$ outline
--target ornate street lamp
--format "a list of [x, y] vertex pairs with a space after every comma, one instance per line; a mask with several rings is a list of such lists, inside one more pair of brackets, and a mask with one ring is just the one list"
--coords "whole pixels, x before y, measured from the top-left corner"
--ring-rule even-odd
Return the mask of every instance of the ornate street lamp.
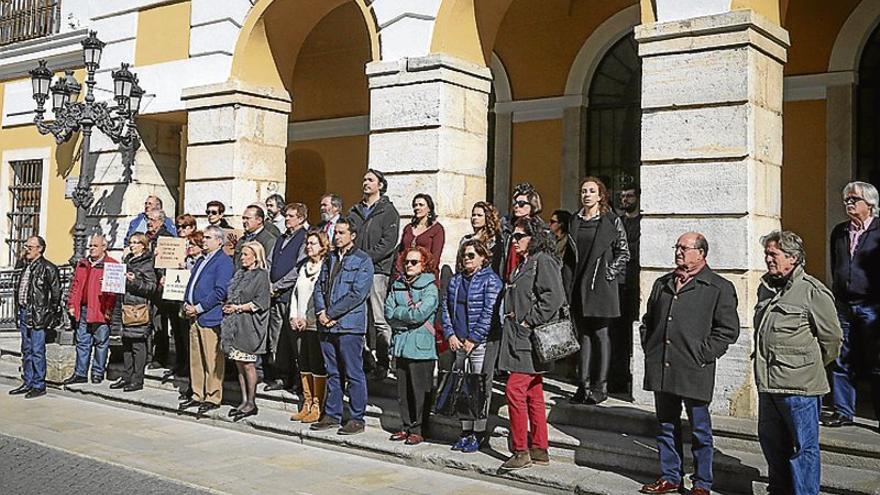
[[[37, 68], [31, 71], [33, 97], [37, 104], [34, 122], [40, 134], [52, 134], [59, 145], [67, 141], [79, 130], [83, 135], [80, 173], [77, 185], [72, 194], [72, 200], [77, 209], [76, 223], [74, 229], [74, 253], [70, 261], [73, 266], [86, 255], [86, 217], [94, 199], [91, 189], [94, 167], [90, 159], [90, 138], [94, 126], [121, 147], [125, 167], [130, 167], [133, 162], [134, 152], [140, 144], [135, 120], [144, 92], [138, 84], [137, 76], [128, 70], [130, 65], [123, 63], [120, 69], [112, 72], [115, 106], [104, 102], [96, 102], [94, 96], [95, 74], [99, 67], [102, 53], [105, 43], [98, 39], [95, 32], [91, 31], [83, 41], [83, 61], [87, 73], [85, 81], [86, 93], [83, 102], [78, 101], [82, 86], [73, 75], [73, 71], [68, 71], [51, 85], [53, 72], [46, 66], [46, 60], [40, 60]], [[51, 97], [52, 108], [55, 115], [55, 121], [47, 124], [44, 119], [46, 101]]]

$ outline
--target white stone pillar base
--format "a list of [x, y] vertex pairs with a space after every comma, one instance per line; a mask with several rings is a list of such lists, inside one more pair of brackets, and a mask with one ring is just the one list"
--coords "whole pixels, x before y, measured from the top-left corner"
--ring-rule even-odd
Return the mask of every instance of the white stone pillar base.
[[188, 110], [187, 164], [185, 178], [185, 210], [203, 221], [207, 201], [218, 200], [226, 204], [226, 215], [240, 214], [249, 204], [263, 201], [272, 194], [285, 191], [286, 175], [286, 148], [288, 140], [288, 119], [291, 108], [291, 99], [285, 91], [274, 88], [255, 87], [232, 79], [224, 83], [185, 89], [182, 96]]
[[[716, 364], [716, 384], [712, 412], [746, 417], [756, 415], [756, 397], [752, 376], [752, 318], [758, 280], [764, 269], [760, 237], [780, 226], [781, 195], [783, 66], [789, 44], [786, 30], [753, 12], [745, 10], [677, 21], [638, 26], [636, 34], [643, 63], [642, 104], [641, 175], [643, 218], [641, 225], [641, 283], [642, 313], [655, 279], [673, 268], [674, 254], [672, 248], [678, 236], [688, 231], [702, 231], [709, 243], [708, 265], [735, 284], [739, 301], [741, 337]], [[644, 357], [637, 343], [634, 358], [634, 398], [641, 403], [652, 403], [652, 395], [641, 390], [644, 376]]]

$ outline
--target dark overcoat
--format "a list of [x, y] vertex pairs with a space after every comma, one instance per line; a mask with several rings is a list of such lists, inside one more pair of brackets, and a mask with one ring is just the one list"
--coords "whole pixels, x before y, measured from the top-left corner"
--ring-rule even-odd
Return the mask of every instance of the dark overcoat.
[[503, 302], [503, 311], [505, 315], [503, 319], [498, 361], [498, 368], [505, 371], [532, 374], [548, 371], [550, 363], [542, 363], [534, 355], [531, 338], [532, 329], [555, 320], [565, 302], [564, 291], [559, 273], [560, 269], [559, 263], [554, 255], [542, 252], [530, 256], [511, 276], [510, 282], [506, 284]]
[[641, 337], [645, 358], [645, 370], [644, 389], [648, 391], [660, 391], [705, 402], [711, 402], [715, 380], [715, 363], [738, 338], [740, 326], [737, 310], [737, 298], [733, 283], [714, 273], [707, 265], [676, 293], [674, 275], [670, 273], [659, 278], [653, 286], [641, 327]]

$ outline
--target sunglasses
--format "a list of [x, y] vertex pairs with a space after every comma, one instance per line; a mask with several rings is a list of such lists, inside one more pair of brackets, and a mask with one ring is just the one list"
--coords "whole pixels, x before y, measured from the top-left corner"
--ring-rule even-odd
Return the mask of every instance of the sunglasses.
[[472, 260], [476, 258], [477, 256], [478, 255], [474, 252], [467, 252], [463, 255], [465, 259]]
[[516, 242], [518, 242], [524, 238], [529, 237], [531, 237], [527, 234], [522, 232], [517, 232], [512, 235], [512, 239]]
[[846, 198], [843, 200], [844, 204], [855, 204], [859, 202], [860, 201], [865, 201], [864, 198], [856, 196], [850, 196]]
[[411, 266], [416, 266], [421, 263], [421, 260], [416, 260], [409, 259], [405, 260], [406, 265]]
[[530, 204], [528, 201], [524, 201], [520, 200], [521, 201], [513, 201], [512, 204], [513, 207], [524, 207], [529, 205]]
[[206, 215], [218, 215], [220, 214], [219, 210], [207, 210], [205, 211]]

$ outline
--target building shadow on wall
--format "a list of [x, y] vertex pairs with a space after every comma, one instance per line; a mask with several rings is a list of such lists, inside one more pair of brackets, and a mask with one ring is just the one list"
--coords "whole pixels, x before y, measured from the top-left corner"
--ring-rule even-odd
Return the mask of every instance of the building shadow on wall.
[[285, 193], [286, 202], [301, 202], [309, 208], [309, 223], [316, 226], [320, 220], [320, 214], [319, 205], [321, 196], [327, 192], [333, 192], [328, 190], [326, 164], [322, 156], [317, 151], [306, 149], [296, 149], [287, 154], [287, 181]]

